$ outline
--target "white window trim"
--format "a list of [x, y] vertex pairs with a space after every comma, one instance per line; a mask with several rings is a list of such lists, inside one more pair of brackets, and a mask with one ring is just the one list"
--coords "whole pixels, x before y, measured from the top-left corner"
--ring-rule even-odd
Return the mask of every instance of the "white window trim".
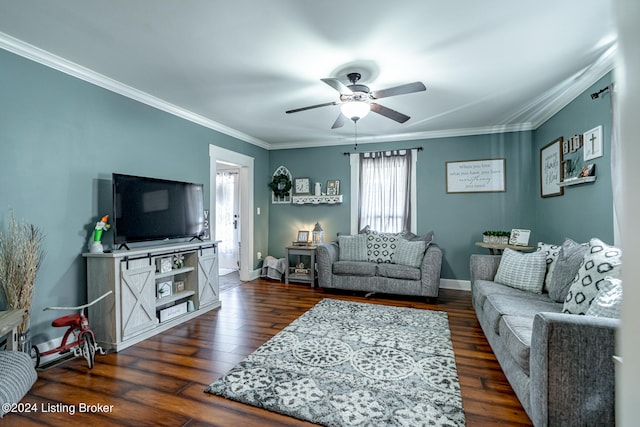
[[[358, 234], [358, 215], [359, 193], [359, 153], [352, 153], [350, 156], [350, 180], [351, 184], [350, 215], [350, 230], [351, 234]], [[411, 220], [410, 231], [417, 234], [417, 181], [416, 177], [417, 173], [417, 149], [411, 149], [411, 157], [412, 161], [411, 170], [411, 192], [410, 196], [411, 200]]]

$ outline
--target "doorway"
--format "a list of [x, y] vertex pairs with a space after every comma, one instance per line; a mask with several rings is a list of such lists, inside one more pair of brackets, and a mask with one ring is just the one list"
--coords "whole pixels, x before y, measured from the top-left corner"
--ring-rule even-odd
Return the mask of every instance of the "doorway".
[[[239, 248], [240, 256], [240, 268], [239, 272], [240, 280], [247, 281], [257, 278], [259, 274], [258, 270], [253, 270], [255, 260], [252, 256], [254, 249], [253, 243], [254, 225], [254, 158], [240, 153], [213, 145], [209, 145], [210, 163], [210, 186], [211, 190], [209, 195], [212, 218], [216, 216], [216, 196], [215, 191], [217, 178], [216, 169], [218, 163], [233, 165], [239, 168], [239, 186], [240, 224], [239, 231], [241, 244]], [[211, 225], [214, 229], [210, 235], [216, 236], [216, 221], [211, 220]]]
[[241, 242], [240, 237], [241, 217], [240, 213], [241, 207], [239, 196], [239, 166], [220, 162], [216, 162], [216, 191], [215, 240], [220, 240], [219, 249], [219, 275], [223, 276], [238, 271], [240, 267], [240, 248]]

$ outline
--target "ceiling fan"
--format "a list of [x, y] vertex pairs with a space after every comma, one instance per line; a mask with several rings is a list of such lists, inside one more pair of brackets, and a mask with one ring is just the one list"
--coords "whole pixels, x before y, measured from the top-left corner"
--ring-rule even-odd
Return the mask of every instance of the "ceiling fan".
[[326, 78], [320, 79], [325, 83], [340, 93], [340, 100], [289, 110], [285, 112], [288, 114], [328, 106], [337, 105], [341, 105], [341, 113], [333, 124], [332, 130], [343, 126], [345, 118], [349, 118], [355, 122], [365, 116], [369, 111], [373, 111], [381, 115], [400, 123], [406, 122], [411, 117], [379, 104], [373, 101], [383, 98], [417, 92], [426, 90], [425, 84], [418, 82], [414, 82], [382, 90], [372, 91], [366, 86], [358, 83], [361, 77], [360, 73], [353, 72], [346, 75], [351, 84], [346, 85], [336, 78]]

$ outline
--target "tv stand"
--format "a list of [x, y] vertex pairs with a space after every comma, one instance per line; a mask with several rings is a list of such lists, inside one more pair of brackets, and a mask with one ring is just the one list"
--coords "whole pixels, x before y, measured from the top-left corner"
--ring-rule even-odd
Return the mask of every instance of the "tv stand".
[[117, 250], [122, 250], [123, 248], [127, 250], [131, 250], [130, 249], [126, 243], [122, 243], [118, 246]]
[[106, 350], [119, 351], [186, 321], [220, 307], [218, 273], [218, 241], [203, 241], [195, 243], [184, 243], [119, 250], [107, 253], [88, 253], [82, 254], [87, 260], [87, 297], [90, 301], [111, 290], [114, 295], [88, 308], [88, 314], [97, 344]]

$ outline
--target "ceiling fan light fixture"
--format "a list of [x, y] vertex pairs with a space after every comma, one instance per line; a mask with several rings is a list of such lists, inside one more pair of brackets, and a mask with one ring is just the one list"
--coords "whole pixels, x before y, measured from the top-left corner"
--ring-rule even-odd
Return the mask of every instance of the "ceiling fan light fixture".
[[355, 121], [361, 119], [367, 115], [370, 110], [370, 106], [368, 103], [361, 101], [351, 101], [345, 103], [341, 105], [341, 111], [343, 115], [350, 119]]

